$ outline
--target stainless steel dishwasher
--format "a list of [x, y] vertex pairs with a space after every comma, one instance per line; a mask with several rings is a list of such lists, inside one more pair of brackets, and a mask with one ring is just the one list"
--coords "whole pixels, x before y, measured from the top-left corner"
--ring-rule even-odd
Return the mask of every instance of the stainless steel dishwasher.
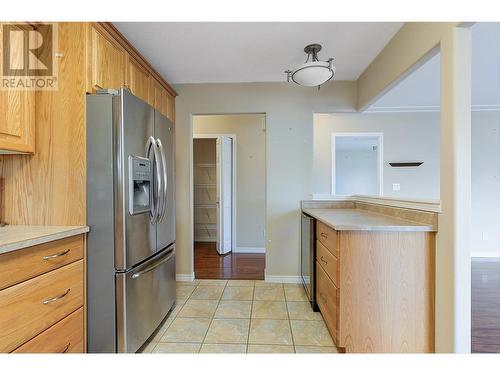
[[316, 220], [310, 216], [302, 212], [301, 221], [301, 273], [302, 281], [312, 307], [314, 311], [319, 311], [316, 301], [315, 272], [316, 244], [316, 240], [315, 236], [316, 230]]

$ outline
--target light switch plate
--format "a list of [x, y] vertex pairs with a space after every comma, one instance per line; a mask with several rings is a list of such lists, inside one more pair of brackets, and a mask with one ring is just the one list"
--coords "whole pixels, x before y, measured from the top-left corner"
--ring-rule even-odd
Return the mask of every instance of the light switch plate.
[[393, 183], [392, 186], [392, 190], [395, 191], [400, 191], [400, 184], [398, 183]]

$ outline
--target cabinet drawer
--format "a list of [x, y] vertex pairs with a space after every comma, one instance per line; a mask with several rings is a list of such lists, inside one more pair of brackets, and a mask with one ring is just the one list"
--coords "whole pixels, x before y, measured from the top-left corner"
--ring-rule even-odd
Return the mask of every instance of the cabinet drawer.
[[322, 315], [329, 330], [336, 345], [338, 346], [339, 322], [339, 289], [334, 285], [318, 262], [316, 264], [316, 269], [317, 303], [320, 309]]
[[14, 353], [84, 353], [83, 342], [84, 344], [83, 335], [83, 307], [82, 307], [46, 330], [23, 345], [15, 350]]
[[0, 256], [0, 290], [27, 280], [83, 258], [83, 235], [75, 236], [30, 247], [21, 250], [5, 253]]
[[0, 352], [10, 352], [76, 310], [83, 305], [83, 259], [6, 289], [0, 291]]
[[317, 259], [318, 263], [323, 267], [323, 269], [331, 280], [332, 280], [336, 287], [340, 287], [339, 282], [339, 268], [338, 259], [329, 251], [323, 246], [321, 242], [317, 241]]
[[337, 237], [337, 231], [331, 228], [320, 221], [318, 221], [317, 228], [317, 238], [334, 256], [339, 257], [339, 251]]

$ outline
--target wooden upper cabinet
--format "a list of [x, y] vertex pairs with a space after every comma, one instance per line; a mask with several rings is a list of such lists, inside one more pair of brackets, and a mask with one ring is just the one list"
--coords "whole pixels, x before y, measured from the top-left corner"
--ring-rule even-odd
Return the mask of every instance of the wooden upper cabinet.
[[94, 24], [90, 24], [88, 34], [88, 48], [89, 63], [87, 75], [88, 83], [88, 91], [93, 92], [99, 89], [118, 89], [122, 87], [124, 83], [126, 52], [113, 38]]
[[136, 61], [133, 57], [129, 55], [127, 61], [126, 77], [125, 86], [136, 96], [140, 98], [149, 104], [153, 105], [153, 99], [150, 94], [150, 73], [143, 65]]
[[156, 80], [151, 76], [151, 88], [152, 86], [151, 92], [152, 104], [156, 110], [157, 109], [161, 113], [167, 117], [168, 110], [167, 93], [163, 86]]
[[149, 64], [123, 37], [111, 24], [89, 23], [87, 35], [87, 91], [92, 93], [99, 89], [118, 89], [122, 87], [128, 88], [131, 93], [153, 106], [173, 122], [175, 118], [175, 92], [162, 79]]
[[167, 117], [172, 121], [170, 122], [175, 123], [175, 96], [171, 95], [170, 93], [166, 92], [167, 96]]
[[[0, 153], [33, 153], [35, 150], [35, 91], [26, 89], [16, 88], [2, 88], [0, 91]], [[23, 38], [14, 38], [11, 42], [10, 57], [12, 61], [18, 61], [21, 65], [24, 59], [23, 52]], [[0, 22], [0, 40], [3, 40], [2, 30], [4, 25]]]
[[150, 93], [151, 99], [151, 103], [156, 109], [173, 122], [175, 121], [175, 97], [170, 94], [165, 88], [164, 86], [160, 84], [157, 80], [151, 77], [150, 83], [151, 87]]
[[35, 100], [34, 91], [28, 90], [10, 89], [6, 91], [0, 91], [0, 153], [33, 153], [35, 150]]

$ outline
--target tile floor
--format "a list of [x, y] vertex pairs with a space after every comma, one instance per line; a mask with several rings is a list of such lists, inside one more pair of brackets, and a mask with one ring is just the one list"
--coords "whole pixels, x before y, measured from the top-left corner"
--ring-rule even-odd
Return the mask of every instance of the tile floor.
[[196, 280], [192, 282], [177, 282], [177, 304], [169, 316], [144, 348], [142, 352], [155, 353], [338, 353], [320, 313], [312, 311], [302, 285], [295, 284], [268, 283], [258, 280]]

